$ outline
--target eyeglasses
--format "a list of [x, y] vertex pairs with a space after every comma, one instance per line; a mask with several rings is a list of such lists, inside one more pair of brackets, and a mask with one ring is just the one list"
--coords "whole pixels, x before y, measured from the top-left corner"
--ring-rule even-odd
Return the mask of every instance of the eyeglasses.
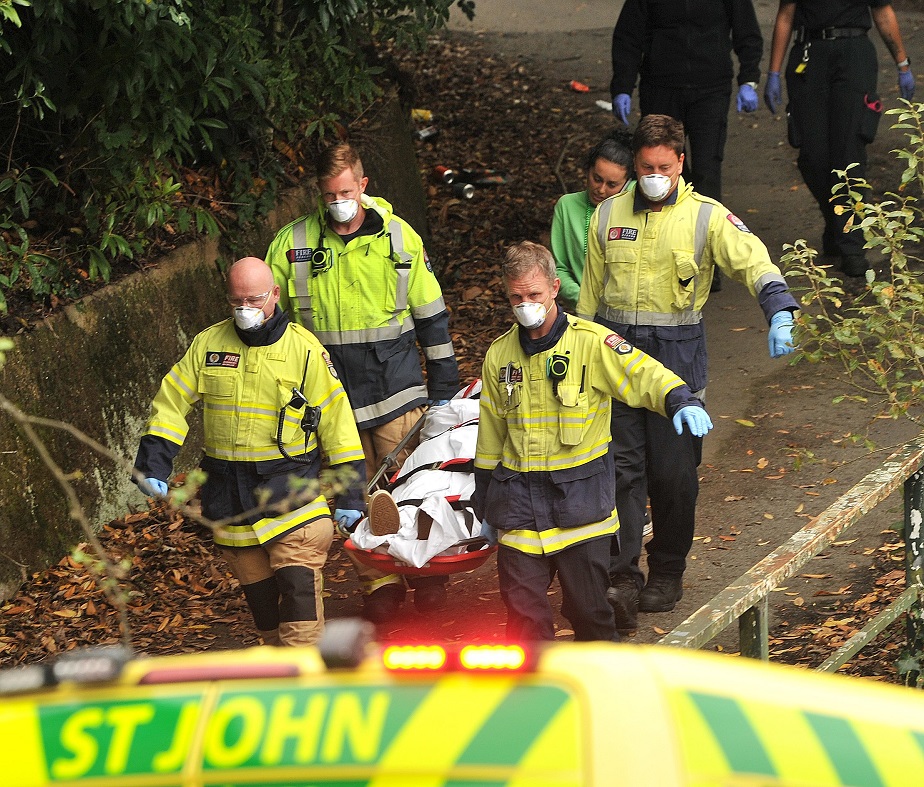
[[268, 299], [272, 291], [271, 290], [259, 295], [240, 298], [227, 298], [229, 304], [235, 307], [245, 307], [262, 308]]

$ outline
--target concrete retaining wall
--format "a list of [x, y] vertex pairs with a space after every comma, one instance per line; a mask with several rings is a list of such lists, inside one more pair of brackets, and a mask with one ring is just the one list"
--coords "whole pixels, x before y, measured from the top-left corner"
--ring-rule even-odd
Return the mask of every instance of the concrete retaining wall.
[[[65, 430], [35, 427], [55, 463], [70, 476], [83, 507], [95, 528], [146, 503], [130, 480], [129, 471], [153, 396], [161, 379], [199, 331], [228, 315], [220, 264], [231, 261], [216, 241], [192, 244], [159, 261], [155, 267], [125, 279], [66, 308], [29, 333], [15, 337], [16, 345], [0, 374], [0, 393], [28, 415], [64, 421], [110, 449], [112, 456], [101, 456]], [[23, 433], [7, 414], [0, 410], [0, 598], [8, 597], [30, 574], [55, 562], [83, 539], [63, 491]], [[392, 200], [398, 213], [420, 227], [426, 216], [426, 207], [408, 128], [397, 98], [392, 97], [378, 115], [377, 125], [356, 141], [371, 179], [369, 191]], [[247, 239], [247, 252], [262, 256], [275, 230], [314, 205], [316, 195], [310, 187], [288, 194], [260, 232]], [[193, 428], [177, 462], [177, 470], [194, 467], [202, 447], [198, 418], [191, 418]]]

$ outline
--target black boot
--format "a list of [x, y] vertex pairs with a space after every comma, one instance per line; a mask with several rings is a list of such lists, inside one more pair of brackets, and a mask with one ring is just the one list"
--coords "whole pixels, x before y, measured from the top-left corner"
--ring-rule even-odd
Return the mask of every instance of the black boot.
[[633, 577], [626, 574], [620, 574], [614, 578], [612, 586], [607, 589], [606, 597], [615, 614], [615, 628], [621, 634], [627, 634], [637, 630], [637, 616], [639, 605], [639, 588]]
[[655, 612], [664, 612], [673, 610], [676, 604], [683, 597], [682, 574], [658, 574], [649, 576], [647, 584], [639, 594], [639, 611], [648, 613]]
[[362, 614], [365, 619], [375, 623], [384, 623], [392, 621], [397, 615], [401, 604], [405, 596], [405, 590], [403, 586], [395, 584], [388, 584], [378, 588], [369, 595], [364, 596]]
[[869, 266], [864, 254], [857, 254], [843, 255], [841, 262], [841, 270], [846, 276], [855, 278], [864, 277]]

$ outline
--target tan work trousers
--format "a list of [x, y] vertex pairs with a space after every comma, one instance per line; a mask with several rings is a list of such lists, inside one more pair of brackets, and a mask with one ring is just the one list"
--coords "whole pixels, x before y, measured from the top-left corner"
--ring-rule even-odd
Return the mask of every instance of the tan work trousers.
[[220, 548], [232, 574], [240, 583], [264, 643], [269, 645], [300, 646], [314, 644], [320, 637], [324, 624], [322, 568], [326, 561], [333, 538], [333, 521], [325, 517], [308, 523], [304, 526], [262, 546], [239, 548]]

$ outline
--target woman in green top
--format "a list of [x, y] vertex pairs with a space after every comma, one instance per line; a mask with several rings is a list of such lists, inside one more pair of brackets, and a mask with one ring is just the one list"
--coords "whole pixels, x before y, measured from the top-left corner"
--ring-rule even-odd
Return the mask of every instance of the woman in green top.
[[625, 130], [615, 130], [609, 134], [590, 151], [586, 161], [586, 188], [582, 191], [563, 195], [556, 204], [551, 227], [551, 245], [561, 283], [559, 299], [566, 311], [573, 312], [578, 298], [587, 249], [587, 233], [591, 217], [597, 205], [607, 198], [624, 190], [633, 174], [633, 159], [631, 151], [631, 135]]

